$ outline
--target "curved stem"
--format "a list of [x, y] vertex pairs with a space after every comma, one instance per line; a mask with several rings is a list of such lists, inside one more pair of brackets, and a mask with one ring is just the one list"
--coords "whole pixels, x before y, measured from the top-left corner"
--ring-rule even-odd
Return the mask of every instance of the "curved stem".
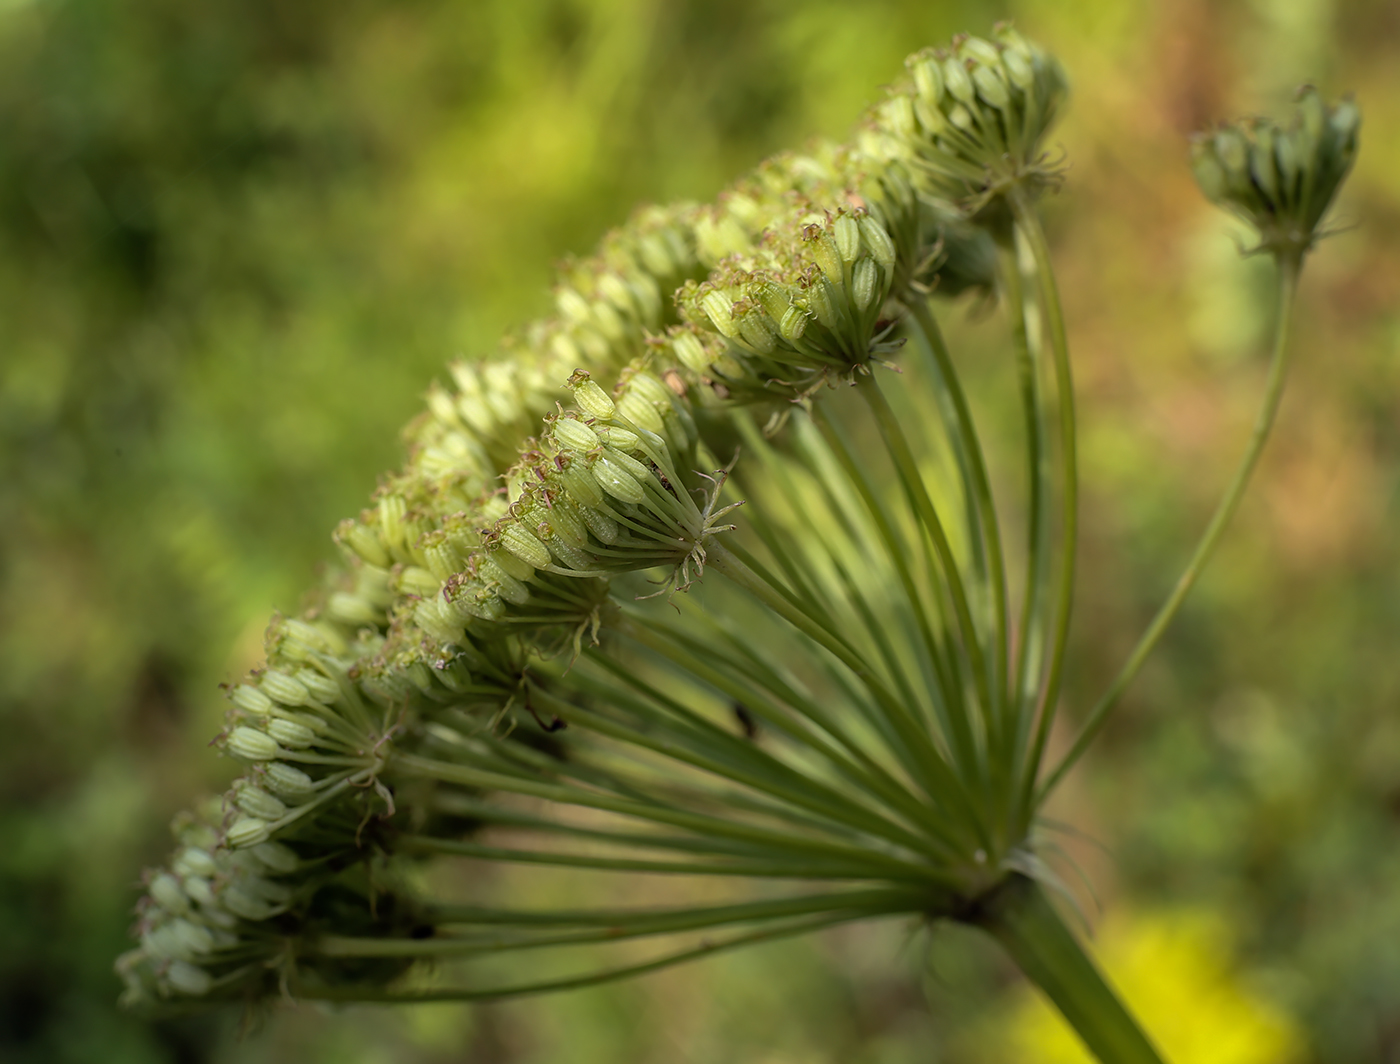
[[1041, 788], [1039, 794], [1041, 798], [1048, 794], [1077, 760], [1100, 730], [1108, 714], [1136, 675], [1176, 614], [1205, 566], [1237, 509], [1266, 442], [1280, 405], [1289, 361], [1288, 333], [1301, 265], [1301, 255], [1279, 258], [1279, 299], [1274, 347], [1263, 400], [1244, 456], [1185, 570], [1108, 689], [1087, 717], [1070, 750]]

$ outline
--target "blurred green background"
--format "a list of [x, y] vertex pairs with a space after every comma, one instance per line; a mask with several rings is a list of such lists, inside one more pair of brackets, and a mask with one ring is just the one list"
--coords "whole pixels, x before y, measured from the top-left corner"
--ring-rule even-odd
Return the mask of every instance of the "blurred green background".
[[[1077, 91], [1057, 138], [1070, 164], [1065, 189], [1047, 204], [1079, 375], [1086, 495], [1081, 593], [1068, 714], [1084, 711], [1166, 591], [1243, 445], [1259, 390], [1272, 295], [1268, 263], [1238, 256], [1229, 223], [1204, 207], [1185, 168], [1185, 135], [1215, 118], [1282, 108], [1300, 80], [1357, 93], [1364, 117], [1362, 156], [1336, 220], [1356, 227], [1320, 246], [1305, 274], [1296, 369], [1275, 442], [1225, 547], [1165, 645], [1054, 810], [1090, 837], [1062, 839], [1104, 906], [1082, 896], [1107, 964], [1149, 1024], [1181, 1061], [1400, 1061], [1400, 536], [1400, 9], [1390, 0], [1226, 0], [802, 3], [761, 0], [302, 0], [0, 0], [0, 1059], [9, 1062], [717, 1062], [1074, 1060], [1074, 1052], [996, 952], [959, 929], [862, 928], [714, 960], [618, 987], [486, 1007], [282, 1011], [250, 1024], [236, 1014], [151, 1023], [119, 1013], [111, 961], [124, 947], [141, 869], [166, 855], [168, 817], [233, 773], [205, 744], [221, 725], [218, 685], [256, 663], [269, 611], [293, 607], [330, 549], [329, 528], [364, 504], [378, 474], [399, 462], [397, 432], [449, 357], [489, 351], [502, 330], [546, 311], [552, 263], [586, 249], [638, 201], [707, 197], [770, 152], [844, 131], [911, 50], [1010, 16], [1061, 55]], [[947, 315], [994, 432], [1010, 428], [1001, 321], [974, 306]]]

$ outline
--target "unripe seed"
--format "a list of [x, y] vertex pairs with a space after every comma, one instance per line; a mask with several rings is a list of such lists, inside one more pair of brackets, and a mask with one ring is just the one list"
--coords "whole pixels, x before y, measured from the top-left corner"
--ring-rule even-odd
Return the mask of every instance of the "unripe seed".
[[148, 889], [149, 895], [161, 908], [172, 914], [179, 915], [186, 913], [190, 909], [189, 900], [178, 879], [168, 872], [161, 872], [151, 879]]
[[295, 871], [300, 866], [300, 859], [291, 848], [281, 843], [268, 841], [251, 848], [252, 855], [274, 872], [285, 874]]
[[315, 734], [311, 729], [302, 724], [292, 721], [280, 719], [274, 719], [268, 725], [268, 735], [284, 748], [295, 750], [306, 748], [314, 742]]
[[239, 684], [232, 689], [231, 698], [234, 704], [245, 712], [258, 717], [265, 717], [272, 713], [273, 707], [272, 701], [258, 689], [246, 684]]
[[180, 960], [170, 962], [164, 973], [165, 982], [176, 992], [188, 996], [201, 997], [210, 990], [213, 984], [212, 978], [202, 967]]
[[213, 858], [207, 851], [197, 847], [187, 846], [178, 851], [172, 863], [172, 870], [177, 874], [183, 876], [214, 876], [218, 870]]
[[677, 333], [672, 339], [672, 348], [677, 358], [685, 367], [698, 374], [704, 374], [709, 367], [710, 359], [698, 337], [689, 331]]
[[588, 506], [580, 506], [580, 515], [594, 536], [606, 545], [612, 545], [617, 539], [620, 531], [618, 523], [609, 515], [598, 509]]
[[847, 264], [854, 262], [860, 251], [860, 230], [857, 221], [848, 214], [843, 213], [837, 217], [832, 226], [832, 234], [842, 261]]
[[613, 417], [615, 406], [611, 399], [598, 384], [585, 374], [577, 372], [571, 382], [575, 403], [589, 416], [606, 421]]
[[954, 98], [964, 104], [970, 104], [973, 100], [976, 92], [964, 61], [960, 58], [950, 57], [943, 62], [942, 66], [945, 88]]
[[268, 840], [270, 832], [268, 823], [260, 818], [245, 816], [236, 821], [229, 829], [224, 839], [230, 848], [237, 849], [257, 845]]
[[873, 260], [864, 257], [855, 267], [852, 286], [854, 302], [859, 310], [864, 311], [869, 307], [875, 298], [878, 270]]
[[646, 430], [659, 435], [664, 432], [664, 422], [654, 403], [634, 392], [630, 391], [617, 400], [617, 409], [626, 419]]
[[288, 706], [295, 706], [304, 704], [310, 700], [310, 694], [302, 684], [284, 673], [271, 669], [261, 677], [261, 686], [264, 692], [278, 702]]
[[606, 493], [624, 502], [638, 504], [644, 501], [645, 493], [641, 485], [615, 461], [605, 454], [600, 456], [593, 466], [591, 471], [595, 479]]
[[225, 741], [225, 748], [234, 755], [250, 761], [268, 761], [278, 758], [283, 752], [276, 740], [266, 733], [246, 726], [235, 728]]
[[296, 675], [297, 680], [305, 686], [312, 696], [313, 700], [318, 703], [327, 704], [334, 702], [341, 696], [341, 690], [339, 684], [334, 680], [310, 669], [301, 669]]
[[553, 438], [563, 448], [576, 451], [587, 451], [598, 445], [598, 436], [590, 427], [575, 418], [561, 417], [553, 425]]
[[500, 534], [500, 544], [513, 555], [535, 569], [546, 568], [550, 563], [549, 551], [541, 541], [517, 523], [512, 522], [502, 528]]
[[239, 809], [251, 816], [270, 821], [278, 820], [287, 813], [286, 805], [277, 798], [255, 785], [245, 785], [238, 790], [235, 801]]

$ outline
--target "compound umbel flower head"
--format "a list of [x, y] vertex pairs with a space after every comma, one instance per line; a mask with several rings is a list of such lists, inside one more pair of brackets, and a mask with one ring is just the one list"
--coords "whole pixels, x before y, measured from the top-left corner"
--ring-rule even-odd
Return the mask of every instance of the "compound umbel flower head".
[[875, 124], [887, 135], [902, 143], [932, 193], [976, 214], [1018, 184], [1034, 190], [1054, 180], [1054, 173], [1042, 155], [1042, 142], [1067, 97], [1067, 82], [1059, 62], [1003, 23], [995, 28], [991, 40], [959, 35], [947, 49], [924, 49], [906, 61], [911, 81], [895, 89], [875, 113]]
[[1277, 254], [1303, 254], [1317, 241], [1319, 224], [1356, 157], [1360, 119], [1359, 110], [1350, 98], [1328, 107], [1315, 87], [1303, 86], [1299, 91], [1297, 108], [1292, 124], [1286, 128], [1266, 118], [1245, 119], [1196, 136], [1192, 146], [1192, 161], [1196, 179], [1208, 199], [1240, 216], [1259, 232], [1261, 248]]

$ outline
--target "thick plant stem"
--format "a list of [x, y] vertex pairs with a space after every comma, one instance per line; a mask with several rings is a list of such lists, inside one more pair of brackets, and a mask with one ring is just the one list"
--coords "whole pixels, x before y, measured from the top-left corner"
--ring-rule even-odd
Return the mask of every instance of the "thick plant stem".
[[1100, 730], [1107, 716], [1138, 672], [1176, 614], [1207, 563], [1238, 507], [1267, 440], [1280, 404], [1289, 364], [1288, 333], [1301, 265], [1301, 255], [1279, 258], [1279, 299], [1273, 352], [1264, 396], [1246, 452], [1197, 547], [1171, 594], [1161, 607], [1114, 680], [1087, 717], [1070, 750], [1039, 791], [1042, 798], [1049, 793], [1081, 755]]
[[1089, 1050], [1104, 1064], [1163, 1064], [1163, 1060], [1035, 881], [1016, 874], [990, 897], [973, 920], [1002, 944], [1028, 978], [1052, 1001]]

